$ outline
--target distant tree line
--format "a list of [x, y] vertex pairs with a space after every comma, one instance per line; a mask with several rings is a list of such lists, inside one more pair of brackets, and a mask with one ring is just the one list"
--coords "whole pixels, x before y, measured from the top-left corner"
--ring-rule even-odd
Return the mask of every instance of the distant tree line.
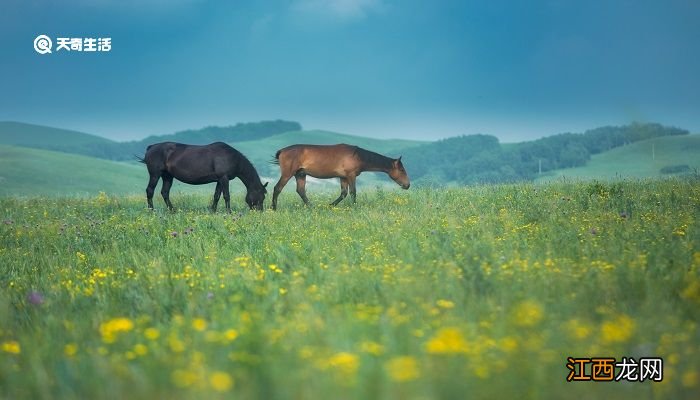
[[487, 135], [474, 135], [454, 137], [407, 149], [403, 151], [406, 166], [414, 180], [418, 182], [438, 184], [453, 182], [462, 184], [511, 182], [534, 179], [540, 171], [544, 172], [559, 169], [585, 165], [593, 154], [597, 154], [614, 148], [642, 140], [664, 136], [690, 134], [687, 130], [664, 126], [654, 123], [634, 123], [626, 126], [610, 126], [593, 129], [582, 133], [564, 133], [531, 141], [514, 144], [500, 144], [496, 137]]

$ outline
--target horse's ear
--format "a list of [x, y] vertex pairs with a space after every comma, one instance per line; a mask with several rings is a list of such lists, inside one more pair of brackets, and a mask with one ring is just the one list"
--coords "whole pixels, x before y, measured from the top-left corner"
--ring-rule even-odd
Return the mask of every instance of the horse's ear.
[[397, 161], [400, 162], [401, 162], [402, 155], [401, 157], [400, 155]]
[[269, 182], [267, 182], [262, 186], [265, 188], [268, 186]]

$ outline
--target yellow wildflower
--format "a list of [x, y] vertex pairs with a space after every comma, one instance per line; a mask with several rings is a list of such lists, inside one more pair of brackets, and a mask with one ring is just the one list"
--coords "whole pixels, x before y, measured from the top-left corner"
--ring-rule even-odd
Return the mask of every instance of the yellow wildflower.
[[635, 327], [635, 321], [628, 316], [624, 315], [621, 315], [614, 319], [604, 322], [601, 326], [601, 338], [604, 343], [623, 342], [627, 341], [633, 334]]
[[378, 356], [384, 353], [384, 346], [378, 343], [371, 341], [364, 341], [362, 342], [361, 342], [359, 347], [361, 352], [371, 354], [375, 356]]
[[212, 374], [209, 379], [209, 383], [213, 389], [219, 392], [223, 392], [227, 391], [231, 389], [234, 383], [233, 379], [231, 377], [227, 372], [217, 371]]
[[113, 343], [116, 339], [117, 334], [124, 332], [132, 331], [134, 324], [130, 319], [121, 317], [119, 318], [115, 318], [106, 322], [101, 324], [99, 329], [102, 336], [103, 341], [106, 343]]
[[2, 351], [8, 353], [14, 354], [18, 354], [21, 352], [21, 348], [19, 342], [12, 340], [1, 343], [3, 344], [2, 345]]
[[159, 338], [160, 334], [159, 330], [155, 328], [151, 327], [152, 328], [148, 328], [144, 331], [144, 335], [147, 339], [151, 340], [155, 340]]
[[148, 348], [144, 345], [139, 343], [135, 345], [134, 346], [133, 351], [136, 355], [141, 356], [146, 355], [148, 352]]
[[441, 329], [426, 343], [425, 347], [427, 352], [433, 354], [442, 354], [465, 353], [468, 351], [468, 345], [461, 332], [456, 328], [450, 327]]
[[78, 348], [77, 344], [73, 343], [69, 343], [64, 346], [64, 355], [67, 357], [73, 357], [77, 352]]
[[235, 340], [238, 336], [239, 335], [236, 329], [229, 329], [225, 331], [224, 336], [225, 339], [230, 342]]
[[411, 381], [417, 379], [420, 375], [418, 364], [415, 358], [410, 356], [401, 356], [399, 357], [395, 357], [389, 360], [385, 365], [385, 367], [388, 372], [391, 379], [397, 382], [402, 382]]
[[539, 323], [543, 317], [543, 307], [538, 303], [531, 300], [525, 300], [517, 305], [514, 310], [513, 315], [514, 323], [519, 326], [533, 326]]
[[449, 300], [441, 299], [436, 302], [436, 303], [438, 307], [446, 309], [450, 309], [454, 308], [454, 302], [453, 302]]
[[517, 350], [518, 346], [516, 339], [510, 336], [504, 338], [502, 338], [499, 343], [500, 347], [504, 352], [509, 353], [513, 352], [513, 351]]
[[279, 274], [279, 273], [283, 273], [283, 270], [278, 267], [278, 266], [274, 264], [270, 264], [268, 268], [272, 271]]
[[689, 282], [685, 288], [681, 292], [681, 297], [685, 299], [700, 302], [700, 281], [696, 278], [690, 278], [692, 279], [687, 279]]
[[354, 354], [346, 352], [340, 352], [330, 357], [327, 361], [327, 365], [335, 369], [344, 374], [349, 376], [354, 375], [359, 367], [359, 357]]
[[201, 318], [197, 318], [192, 321], [192, 327], [197, 331], [201, 331], [199, 332], [206, 330], [207, 326], [207, 322], [203, 319]]

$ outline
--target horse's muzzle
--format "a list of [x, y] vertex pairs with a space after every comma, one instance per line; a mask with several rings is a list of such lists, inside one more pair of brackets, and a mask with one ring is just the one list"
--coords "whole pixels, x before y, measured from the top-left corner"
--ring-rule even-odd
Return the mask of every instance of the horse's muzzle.
[[410, 188], [410, 183], [406, 184], [401, 186], [401, 187], [406, 190]]

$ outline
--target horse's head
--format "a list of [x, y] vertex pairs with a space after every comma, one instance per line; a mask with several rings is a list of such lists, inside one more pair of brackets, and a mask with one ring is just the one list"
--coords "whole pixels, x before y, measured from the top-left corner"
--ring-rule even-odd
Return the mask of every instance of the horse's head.
[[399, 185], [404, 189], [408, 189], [410, 186], [410, 181], [405, 169], [401, 161], [401, 157], [397, 158], [399, 159], [392, 160], [392, 167], [389, 172], [389, 176]]
[[262, 211], [266, 193], [267, 193], [266, 187], [268, 183], [263, 184], [265, 185], [261, 185], [257, 188], [248, 190], [245, 200], [251, 210], [255, 210]]

